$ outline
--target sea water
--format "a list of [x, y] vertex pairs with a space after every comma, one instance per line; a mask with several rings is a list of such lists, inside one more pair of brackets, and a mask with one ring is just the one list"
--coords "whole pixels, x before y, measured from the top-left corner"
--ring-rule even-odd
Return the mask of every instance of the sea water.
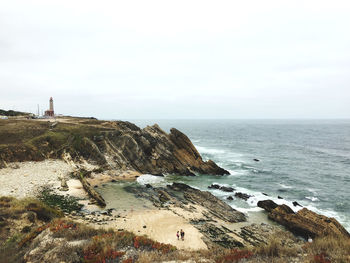
[[[350, 231], [350, 120], [134, 120], [133, 122], [142, 128], [157, 122], [164, 131], [169, 132], [170, 128], [175, 127], [186, 134], [192, 141], [205, 160], [211, 159], [219, 165], [229, 171], [231, 175], [221, 176], [199, 175], [195, 177], [189, 177], [169, 175], [162, 179], [156, 179], [151, 176], [140, 177], [140, 183], [144, 183], [150, 180], [154, 183], [163, 184], [170, 183], [174, 181], [183, 182], [203, 190], [208, 190], [238, 210], [245, 212], [261, 210], [256, 206], [259, 200], [271, 199], [280, 204], [285, 203], [295, 210], [301, 209], [301, 207], [294, 207], [292, 202], [296, 201], [304, 207], [327, 216], [334, 217]], [[236, 192], [242, 192], [253, 196], [246, 201], [236, 198], [231, 202], [226, 198], [235, 194], [207, 188], [213, 183], [234, 187]], [[284, 198], [279, 200], [278, 196]]]

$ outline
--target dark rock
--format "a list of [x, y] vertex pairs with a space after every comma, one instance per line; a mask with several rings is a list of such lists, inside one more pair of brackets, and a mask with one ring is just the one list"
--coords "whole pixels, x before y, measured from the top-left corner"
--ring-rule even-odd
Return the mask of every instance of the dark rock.
[[195, 189], [187, 185], [182, 183], [178, 183], [174, 182], [172, 185], [168, 185], [168, 187], [176, 191], [185, 191], [191, 189]]
[[223, 201], [211, 194], [210, 192], [202, 191], [193, 188], [185, 184], [177, 183], [172, 183], [174, 184], [167, 186], [171, 189], [177, 191], [182, 191], [184, 198], [193, 203], [198, 204], [208, 209], [210, 213], [214, 216], [223, 220], [230, 222], [242, 222], [247, 220], [244, 214], [234, 209]]
[[259, 206], [257, 207], [260, 207], [264, 209], [268, 212], [272, 211], [274, 209], [278, 206], [276, 203], [271, 200], [264, 200], [262, 201], [258, 201], [257, 205]]
[[238, 235], [244, 240], [246, 245], [258, 246], [259, 247], [263, 246], [271, 242], [271, 237], [278, 236], [283, 236], [283, 240], [280, 244], [281, 247], [291, 248], [298, 244], [298, 242], [301, 246], [304, 242], [299, 240], [293, 235], [288, 231], [282, 229], [278, 226], [274, 226], [270, 224], [260, 223], [262, 224], [253, 224], [246, 226], [242, 227]]
[[211, 184], [211, 185], [207, 187], [210, 189], [219, 189], [225, 192], [233, 192], [235, 189], [231, 187], [221, 186], [218, 184]]
[[270, 200], [260, 201], [265, 203], [262, 204], [258, 202], [258, 206], [263, 208], [269, 212], [268, 217], [272, 220], [276, 221], [287, 228], [292, 232], [297, 235], [303, 236], [305, 238], [312, 237], [312, 238], [325, 236], [329, 235], [341, 237], [350, 238], [350, 235], [344, 227], [335, 219], [320, 215], [305, 208], [302, 209], [296, 213], [287, 205], [278, 205], [274, 208], [273, 208], [276, 204]]
[[264, 194], [262, 195], [269, 196], [269, 195], [265, 193], [261, 193]]
[[278, 199], [283, 199], [283, 197], [279, 196], [278, 195]]
[[235, 189], [231, 187], [221, 186], [220, 189], [221, 190], [225, 192], [233, 192]]
[[246, 201], [247, 200], [251, 197], [253, 196], [245, 193], [237, 192], [236, 194], [235, 192], [235, 197], [241, 198], [242, 199]]
[[159, 200], [163, 203], [171, 200], [172, 199], [170, 195], [165, 191], [161, 190], [158, 190], [159, 197], [158, 195]]
[[261, 160], [254, 158], [253, 160], [257, 162], [259, 162]]
[[295, 201], [292, 203], [294, 206], [298, 206], [302, 207], [303, 206], [299, 204], [299, 203]]
[[189, 167], [187, 167], [187, 171], [185, 175], [190, 176], [196, 176], [195, 172]]
[[118, 182], [114, 179], [112, 179], [111, 182], [116, 183], [114, 182]]
[[148, 184], [144, 185], [147, 187], [145, 188], [153, 188], [152, 185]]
[[[155, 174], [151, 174], [154, 176], [164, 177], [164, 174], [162, 173], [159, 173]], [[187, 175], [187, 174], [186, 173], [186, 175]]]
[[227, 200], [233, 200], [233, 198], [234, 197], [231, 196], [227, 197]]
[[242, 242], [241, 242], [233, 237], [234, 236], [228, 235], [232, 232], [228, 229], [223, 227], [219, 227], [213, 224], [204, 222], [196, 222], [195, 220], [190, 222], [203, 234], [205, 238], [203, 239], [209, 248], [213, 247], [213, 243], [214, 243], [225, 248], [230, 248], [243, 247], [243, 246]]
[[143, 228], [146, 228], [148, 226], [144, 225]]
[[80, 181], [82, 184], [84, 189], [94, 201], [96, 201], [99, 206], [103, 207], [107, 206], [106, 205], [104, 198], [96, 191], [94, 189], [86, 179], [83, 175], [83, 173], [80, 169], [80, 171], [77, 171], [77, 177]]
[[277, 213], [290, 214], [295, 214], [295, 212], [288, 206], [284, 204], [280, 205], [278, 205], [276, 209]]
[[216, 184], [211, 184], [211, 185], [207, 187], [210, 189], [220, 189], [220, 185]]

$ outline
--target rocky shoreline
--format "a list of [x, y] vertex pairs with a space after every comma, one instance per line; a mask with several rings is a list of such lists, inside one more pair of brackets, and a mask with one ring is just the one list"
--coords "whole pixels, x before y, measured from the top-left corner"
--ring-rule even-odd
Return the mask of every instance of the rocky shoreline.
[[[162, 187], [150, 184], [142, 185], [136, 184], [122, 188], [125, 205], [124, 209], [110, 207], [110, 203], [99, 190], [109, 183], [132, 182], [144, 174], [160, 175], [173, 173], [185, 176], [196, 176], [196, 174], [211, 174], [221, 176], [229, 173], [210, 160], [204, 161], [187, 136], [173, 128], [168, 135], [158, 125], [148, 126], [144, 130], [128, 122], [111, 122], [81, 119], [65, 119], [53, 126], [33, 121], [23, 121], [19, 124], [25, 126], [30, 136], [15, 142], [10, 139], [0, 149], [0, 162], [3, 167], [0, 171], [0, 196], [35, 197], [39, 188], [44, 186], [49, 187], [54, 194], [66, 198], [74, 197], [83, 208], [64, 213], [65, 218], [81, 224], [100, 229], [112, 228], [115, 233], [128, 231], [140, 235], [145, 235], [158, 242], [169, 244], [181, 250], [254, 249], [270, 246], [274, 239], [279, 239], [279, 249], [296, 251], [293, 255], [288, 257], [288, 262], [304, 262], [309, 255], [302, 252], [307, 238], [338, 237], [345, 240], [350, 240], [350, 235], [335, 219], [319, 215], [305, 208], [296, 213], [287, 205], [278, 205], [270, 200], [259, 201], [258, 206], [266, 210], [263, 220], [254, 221], [245, 214], [234, 209], [225, 202], [209, 192], [200, 190], [182, 183], [173, 183]], [[1, 235], [11, 235], [17, 229], [31, 229], [42, 221], [28, 223], [27, 219], [8, 220], [0, 215], [0, 223], [8, 227], [1, 229]], [[18, 137], [17, 130], [10, 127], [14, 122], [9, 120], [7, 124], [9, 128], [0, 125], [0, 134], [12, 134], [9, 138]], [[207, 187], [230, 193], [234, 192], [234, 188], [213, 184]], [[184, 242], [179, 242], [175, 235], [180, 227], [186, 231], [186, 238]], [[235, 192], [234, 196], [246, 200], [251, 197], [245, 193]], [[136, 201], [142, 204], [136, 207]], [[264, 260], [255, 262], [269, 262]]]

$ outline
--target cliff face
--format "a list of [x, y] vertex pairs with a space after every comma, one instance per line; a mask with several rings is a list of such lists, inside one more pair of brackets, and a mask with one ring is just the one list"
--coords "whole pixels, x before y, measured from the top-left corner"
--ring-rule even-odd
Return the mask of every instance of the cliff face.
[[[0, 143], [0, 165], [4, 165], [8, 162], [17, 161], [42, 160], [46, 158], [60, 158], [66, 152], [70, 153], [72, 157], [78, 160], [82, 158], [98, 163], [112, 169], [131, 169], [144, 173], [157, 174], [172, 173], [184, 175], [194, 175], [195, 173], [221, 175], [230, 174], [212, 161], [204, 161], [190, 140], [186, 135], [174, 128], [167, 134], [157, 124], [141, 129], [132, 123], [119, 121], [115, 122], [108, 122], [93, 120], [84, 120], [74, 119], [69, 122], [60, 122], [54, 125], [37, 121], [19, 121], [15, 123], [8, 121], [3, 121], [0, 125], [0, 137], [7, 138]], [[5, 122], [9, 124], [4, 126]]]
[[106, 132], [98, 138], [95, 138], [94, 142], [98, 149], [105, 157], [106, 161], [110, 166], [118, 168], [129, 168], [134, 169], [142, 173], [160, 174], [167, 173], [174, 173], [186, 175], [194, 175], [194, 173], [211, 174], [223, 175], [229, 172], [219, 167], [212, 161], [203, 161], [200, 155], [188, 137], [176, 129], [172, 128], [169, 135], [165, 132], [157, 125], [149, 126], [143, 129], [141, 129], [129, 123], [124, 123], [118, 122], [118, 128], [114, 131]]

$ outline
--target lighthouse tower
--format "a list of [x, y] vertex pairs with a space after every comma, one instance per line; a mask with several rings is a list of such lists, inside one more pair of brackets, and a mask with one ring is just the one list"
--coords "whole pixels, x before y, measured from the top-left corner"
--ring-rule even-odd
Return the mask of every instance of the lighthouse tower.
[[50, 111], [54, 112], [53, 102], [53, 98], [51, 96], [49, 101], [50, 105]]
[[49, 104], [49, 110], [46, 110], [45, 112], [45, 116], [50, 117], [54, 117], [54, 112], [53, 99], [54, 98], [50, 97]]

